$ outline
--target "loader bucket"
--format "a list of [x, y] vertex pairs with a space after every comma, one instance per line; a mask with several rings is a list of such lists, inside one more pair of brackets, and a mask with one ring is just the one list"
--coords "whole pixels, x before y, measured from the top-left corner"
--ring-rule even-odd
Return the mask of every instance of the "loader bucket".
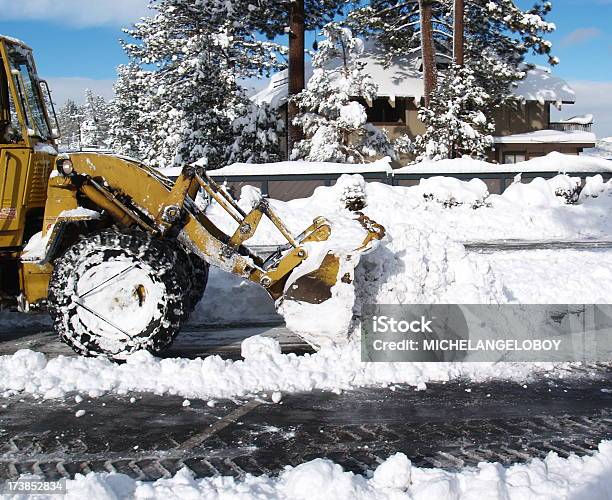
[[[358, 221], [367, 233], [361, 244], [348, 253], [342, 255], [335, 252], [324, 252], [319, 258], [318, 267], [311, 271], [305, 272], [298, 266], [286, 281], [283, 295], [284, 299], [315, 304], [324, 302], [332, 297], [332, 288], [339, 282], [350, 284], [354, 281], [354, 270], [359, 262], [361, 254], [368, 252], [374, 245], [378, 241], [384, 237], [385, 233], [384, 227], [376, 223], [363, 214], [358, 213]], [[312, 247], [325, 245], [325, 242], [311, 243]], [[323, 249], [321, 248], [317, 250], [321, 254]]]

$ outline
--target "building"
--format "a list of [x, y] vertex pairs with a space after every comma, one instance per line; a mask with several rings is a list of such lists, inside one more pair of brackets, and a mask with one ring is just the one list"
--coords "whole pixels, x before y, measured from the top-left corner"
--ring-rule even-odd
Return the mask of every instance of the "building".
[[[525, 79], [519, 83], [514, 92], [522, 100], [517, 106], [507, 106], [494, 111], [493, 115], [496, 125], [494, 146], [490, 153], [490, 160], [500, 163], [513, 163], [545, 155], [553, 151], [569, 154], [579, 154], [583, 149], [595, 147], [596, 137], [591, 133], [592, 116], [578, 117], [560, 122], [551, 122], [551, 106], [561, 107], [575, 102], [575, 91], [563, 80], [553, 75], [548, 69], [537, 67], [529, 71]], [[418, 118], [418, 108], [423, 101], [424, 93], [420, 53], [414, 52], [408, 56], [394, 58], [386, 68], [383, 63], [383, 56], [374, 50], [367, 50], [361, 58], [365, 65], [365, 69], [379, 85], [379, 97], [373, 102], [366, 102], [358, 96], [354, 97], [366, 107], [368, 121], [381, 128], [385, 128], [392, 139], [404, 134], [414, 137], [426, 131], [424, 125]], [[288, 75], [286, 70], [273, 75], [267, 87], [252, 97], [255, 102], [270, 104], [286, 117], [288, 86]], [[306, 79], [312, 75], [311, 65], [306, 63]], [[409, 159], [404, 157], [402, 163], [406, 163]]]

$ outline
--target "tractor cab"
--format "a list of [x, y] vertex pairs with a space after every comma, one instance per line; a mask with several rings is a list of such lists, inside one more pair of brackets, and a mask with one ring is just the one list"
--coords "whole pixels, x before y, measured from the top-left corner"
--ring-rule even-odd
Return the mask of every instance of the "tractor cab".
[[[22, 143], [31, 146], [40, 143], [46, 143], [52, 145], [54, 140], [59, 137], [57, 122], [51, 101], [49, 89], [47, 83], [39, 78], [36, 71], [31, 49], [20, 41], [0, 36], [0, 58], [2, 69], [0, 73], [0, 144], [17, 144]], [[52, 120], [48, 113], [49, 108], [52, 113]]]
[[[31, 50], [26, 44], [12, 38], [0, 36], [0, 306], [14, 303], [14, 299], [22, 294], [25, 287], [24, 267], [20, 265], [20, 255], [32, 236], [41, 231], [47, 195], [47, 184], [55, 162], [56, 153], [54, 140], [60, 135], [47, 84], [38, 77]], [[30, 283], [38, 281], [30, 279]]]
[[31, 50], [27, 45], [15, 39], [0, 36], [0, 251], [19, 250], [31, 236], [41, 230], [47, 189], [47, 181], [54, 165], [55, 147], [54, 141], [60, 134], [47, 83], [38, 77]]

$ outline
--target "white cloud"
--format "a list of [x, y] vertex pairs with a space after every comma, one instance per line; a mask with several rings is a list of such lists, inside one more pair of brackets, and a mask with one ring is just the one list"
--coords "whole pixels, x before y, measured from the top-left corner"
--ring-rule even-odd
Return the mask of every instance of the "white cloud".
[[0, 9], [3, 21], [34, 20], [53, 21], [65, 25], [80, 27], [103, 26], [129, 26], [140, 18], [148, 13], [148, 0], [16, 0], [0, 0]]
[[551, 118], [553, 121], [559, 118], [566, 118], [571, 116], [589, 113], [594, 114], [594, 130], [598, 137], [605, 137], [612, 136], [612, 82], [572, 81], [568, 83], [573, 87], [576, 92], [576, 104], [572, 105], [565, 105], [560, 113], [555, 110]]
[[571, 32], [562, 39], [560, 43], [561, 47], [566, 47], [581, 44], [593, 39], [599, 37], [603, 35], [603, 31], [598, 28], [591, 27], [589, 28], [579, 28]]
[[86, 89], [91, 89], [95, 94], [103, 96], [106, 100], [110, 100], [113, 96], [113, 88], [114, 80], [101, 80], [79, 77], [58, 77], [56, 78], [47, 78], [52, 94], [52, 97], [57, 109], [64, 104], [67, 99], [71, 99], [78, 103], [84, 102], [84, 93]]

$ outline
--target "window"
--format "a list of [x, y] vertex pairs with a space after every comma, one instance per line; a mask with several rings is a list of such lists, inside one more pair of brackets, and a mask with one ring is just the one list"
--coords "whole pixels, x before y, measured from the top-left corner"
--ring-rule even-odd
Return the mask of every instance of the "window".
[[38, 77], [35, 73], [32, 58], [30, 51], [16, 45], [11, 46], [7, 46], [10, 66], [13, 78], [13, 82], [17, 91], [17, 98], [25, 115], [26, 125], [29, 130], [29, 134], [40, 138], [44, 140], [49, 139], [51, 135], [47, 121], [41, 96]]
[[532, 152], [534, 153], [529, 153], [529, 159], [540, 157], [546, 156], [545, 155], [545, 153], [541, 152]]
[[511, 152], [509, 153], [504, 153], [503, 158], [503, 163], [506, 164], [514, 164], [520, 162], [524, 162], [526, 159], [526, 153], [524, 152]]
[[20, 123], [18, 119], [15, 107], [4, 71], [3, 60], [0, 58], [0, 143], [17, 143], [22, 140]]
[[384, 97], [375, 99], [372, 106], [368, 106], [364, 99], [357, 99], [358, 102], [363, 105], [366, 110], [367, 120], [370, 123], [390, 123], [405, 124], [406, 120], [406, 98], [396, 98], [395, 103], [395, 107], [392, 107], [388, 98]]

